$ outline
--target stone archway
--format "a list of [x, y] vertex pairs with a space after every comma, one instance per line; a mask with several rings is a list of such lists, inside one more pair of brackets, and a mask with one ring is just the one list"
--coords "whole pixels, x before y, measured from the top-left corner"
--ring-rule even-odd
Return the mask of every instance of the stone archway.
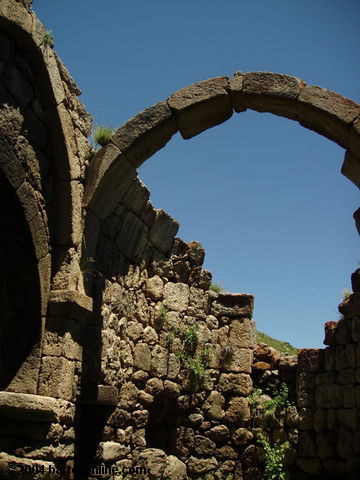
[[157, 103], [136, 115], [116, 131], [108, 145], [99, 151], [90, 166], [84, 199], [88, 214], [85, 238], [90, 236], [86, 233], [91, 231], [92, 240], [89, 244], [89, 255], [93, 255], [96, 248], [98, 232], [104, 219], [108, 217], [125, 194], [136, 177], [136, 169], [145, 161], [166, 144], [178, 130], [184, 139], [190, 138], [229, 119], [234, 112], [243, 112], [248, 108], [261, 112], [268, 112], [294, 120], [337, 143], [347, 150], [341, 172], [356, 185], [360, 187], [360, 105], [338, 94], [316, 86], [308, 86], [303, 80], [283, 74], [264, 72], [256, 72], [248, 73], [236, 72], [232, 78], [218, 77], [194, 84], [177, 91], [164, 102]]

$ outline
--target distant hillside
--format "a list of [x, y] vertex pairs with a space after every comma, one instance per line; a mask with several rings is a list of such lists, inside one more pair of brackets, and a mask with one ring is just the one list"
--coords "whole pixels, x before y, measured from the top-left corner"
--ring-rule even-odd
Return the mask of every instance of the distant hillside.
[[294, 347], [290, 344], [287, 342], [278, 340], [273, 338], [269, 336], [264, 333], [258, 331], [257, 330], [256, 335], [257, 342], [261, 342], [266, 344], [271, 347], [275, 348], [277, 351], [283, 355], [297, 355], [298, 351], [298, 349]]

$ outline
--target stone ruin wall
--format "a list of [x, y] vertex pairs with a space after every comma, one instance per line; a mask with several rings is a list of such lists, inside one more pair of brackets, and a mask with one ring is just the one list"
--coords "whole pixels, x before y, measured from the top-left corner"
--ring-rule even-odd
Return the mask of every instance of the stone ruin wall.
[[[339, 307], [344, 319], [326, 324], [325, 350], [304, 349], [300, 352], [298, 364], [272, 358], [270, 367], [260, 373], [253, 361], [256, 328], [252, 319], [253, 297], [247, 294], [217, 294], [209, 290], [212, 275], [201, 267], [205, 253], [197, 242], [186, 244], [175, 237], [179, 225], [164, 212], [153, 208], [146, 188], [137, 177], [136, 167], [169, 139], [178, 127], [185, 139], [230, 117], [223, 77], [203, 82], [174, 94], [169, 102], [176, 119], [169, 117], [169, 107], [163, 102], [141, 113], [116, 132], [113, 143], [99, 151], [90, 163], [88, 139], [92, 121], [77, 98], [80, 92], [54, 51], [43, 43], [45, 29], [29, 10], [30, 2], [5, 1], [0, 4], [1, 23], [0, 62], [0, 134], [2, 184], [13, 190], [23, 213], [24, 234], [34, 246], [27, 272], [37, 280], [21, 286], [27, 294], [21, 302], [33, 310], [26, 323], [23, 309], [16, 311], [21, 321], [14, 326], [31, 338], [17, 358], [9, 347], [2, 359], [4, 366], [22, 362], [10, 380], [2, 370], [0, 400], [0, 458], [2, 478], [15, 478], [5, 470], [10, 461], [28, 465], [63, 466], [89, 465], [93, 460], [122, 465], [147, 465], [150, 478], [202, 478], [211, 471], [219, 479], [234, 473], [234, 479], [261, 480], [263, 469], [263, 453], [253, 438], [254, 427], [264, 430], [271, 439], [291, 442], [286, 465], [293, 479], [328, 478], [356, 478], [360, 470], [358, 443], [360, 397], [359, 322], [359, 270], [352, 277], [354, 294]], [[320, 100], [315, 86], [300, 108], [301, 122], [349, 148], [342, 171], [356, 183], [360, 182], [357, 153], [360, 107], [347, 99], [348, 111], [341, 104], [343, 97], [327, 92]], [[232, 82], [234, 111], [243, 111], [245, 99], [249, 107], [293, 117], [296, 101], [294, 92], [306, 87], [290, 77], [273, 74], [237, 74]], [[286, 383], [297, 392], [297, 406], [281, 411], [276, 421], [250, 410], [248, 397], [254, 385], [267, 376]], [[279, 79], [285, 82], [284, 99], [266, 94]], [[196, 343], [189, 345], [190, 332], [196, 332]], [[313, 116], [304, 105], [314, 103]], [[87, 206], [86, 230], [82, 202]], [[10, 332], [6, 342], [11, 346], [14, 333]]]

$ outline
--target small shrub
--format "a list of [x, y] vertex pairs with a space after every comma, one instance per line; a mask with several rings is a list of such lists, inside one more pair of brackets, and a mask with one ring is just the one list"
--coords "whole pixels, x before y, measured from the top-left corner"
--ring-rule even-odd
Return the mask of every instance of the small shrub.
[[199, 381], [205, 378], [206, 374], [206, 368], [201, 358], [197, 357], [193, 358], [184, 356], [186, 357], [183, 357], [184, 367], [191, 372], [192, 375], [194, 376], [195, 380]]
[[51, 47], [54, 47], [54, 38], [53, 33], [51, 30], [47, 30], [43, 38], [43, 42], [46, 46], [47, 45]]
[[224, 291], [224, 288], [219, 284], [215, 283], [211, 283], [210, 288], [209, 286], [209, 290], [211, 290], [217, 293], [220, 293]]
[[190, 352], [194, 352], [195, 349], [198, 341], [198, 329], [196, 324], [192, 326], [185, 331], [184, 336], [184, 341], [185, 349]]
[[161, 303], [159, 306], [157, 313], [156, 322], [157, 328], [163, 328], [164, 325], [166, 321], [167, 317], [168, 310], [165, 305]]
[[249, 405], [256, 408], [260, 403], [259, 400], [260, 396], [263, 395], [263, 391], [259, 388], [254, 388], [248, 398]]
[[262, 432], [259, 432], [257, 436], [257, 440], [264, 450], [265, 456], [265, 461], [264, 480], [286, 480], [286, 475], [284, 466], [285, 452], [289, 445], [289, 442], [281, 443], [277, 443], [273, 446], [268, 442]]
[[352, 294], [352, 293], [349, 289], [345, 288], [346, 289], [343, 289], [342, 293], [342, 297], [343, 301], [347, 300]]
[[267, 401], [263, 404], [266, 410], [269, 414], [274, 415], [277, 408], [280, 407], [285, 407], [289, 405], [289, 390], [287, 385], [283, 383], [280, 388], [279, 392], [275, 397], [270, 400]]
[[112, 136], [114, 132], [113, 131], [110, 127], [104, 126], [96, 126], [94, 130], [93, 136], [94, 140], [97, 144], [101, 146], [105, 146], [110, 142], [111, 136]]

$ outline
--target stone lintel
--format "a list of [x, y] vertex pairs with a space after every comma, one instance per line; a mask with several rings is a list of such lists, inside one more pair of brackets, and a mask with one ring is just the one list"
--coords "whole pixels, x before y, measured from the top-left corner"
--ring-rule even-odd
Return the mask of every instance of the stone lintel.
[[89, 297], [77, 291], [69, 290], [53, 290], [50, 295], [48, 310], [49, 315], [53, 317], [65, 317], [72, 318], [79, 321], [86, 321], [92, 314], [92, 299]]

